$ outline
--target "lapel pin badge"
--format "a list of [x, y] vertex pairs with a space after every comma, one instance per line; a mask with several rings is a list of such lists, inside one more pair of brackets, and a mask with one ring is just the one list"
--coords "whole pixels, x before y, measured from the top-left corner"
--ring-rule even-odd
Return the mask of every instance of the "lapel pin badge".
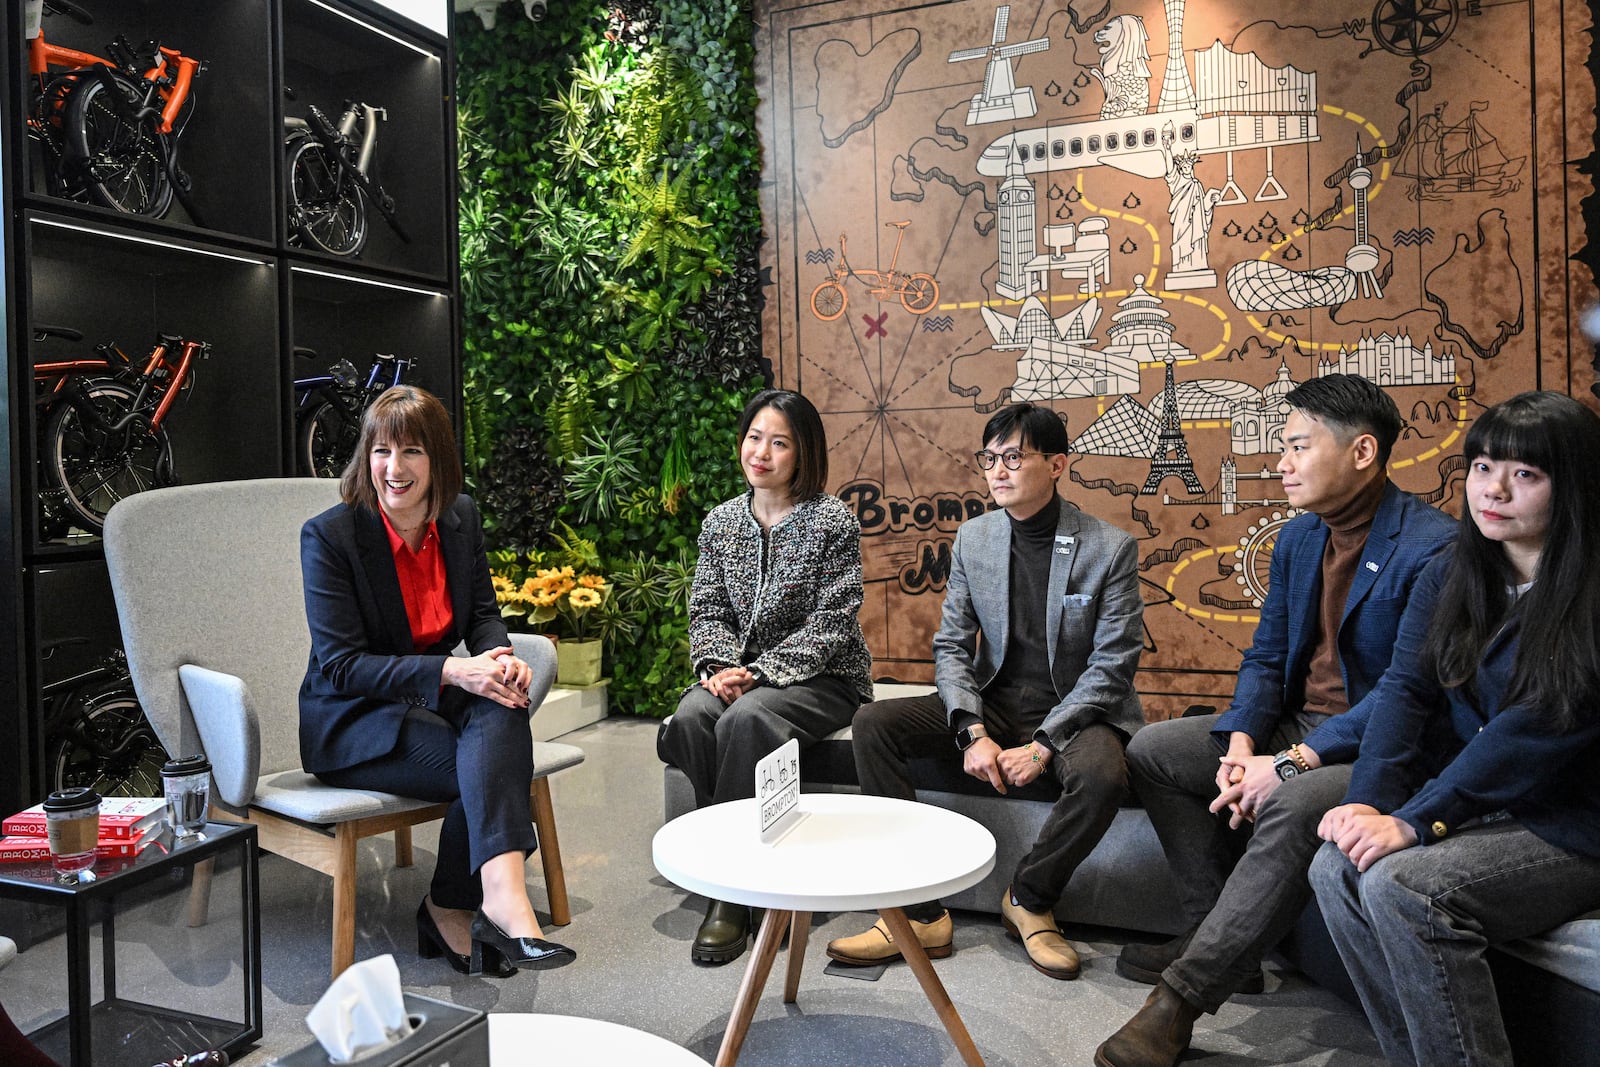
[[1370, 560], [1366, 562], [1366, 568], [1370, 571], [1375, 573], [1379, 571], [1379, 565], [1375, 562]]

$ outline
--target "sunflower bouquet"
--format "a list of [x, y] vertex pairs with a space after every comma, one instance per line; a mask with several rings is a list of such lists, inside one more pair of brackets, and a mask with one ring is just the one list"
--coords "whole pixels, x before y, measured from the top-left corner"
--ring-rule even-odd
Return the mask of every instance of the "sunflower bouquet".
[[602, 575], [587, 572], [577, 573], [572, 565], [546, 568], [531, 567], [521, 576], [510, 569], [493, 571], [492, 580], [502, 615], [509, 620], [522, 619], [530, 626], [553, 626], [560, 636], [576, 640], [584, 640], [591, 636], [598, 618], [593, 613], [604, 605], [612, 592], [612, 584]]

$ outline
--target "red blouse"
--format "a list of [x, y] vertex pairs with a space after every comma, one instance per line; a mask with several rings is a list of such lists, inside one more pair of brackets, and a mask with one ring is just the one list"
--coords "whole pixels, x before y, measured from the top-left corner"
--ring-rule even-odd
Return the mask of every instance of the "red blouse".
[[393, 526], [387, 515], [380, 508], [394, 560], [415, 650], [420, 652], [435, 645], [450, 633], [453, 623], [453, 610], [449, 594], [448, 582], [435, 522], [429, 524], [420, 547], [415, 553]]

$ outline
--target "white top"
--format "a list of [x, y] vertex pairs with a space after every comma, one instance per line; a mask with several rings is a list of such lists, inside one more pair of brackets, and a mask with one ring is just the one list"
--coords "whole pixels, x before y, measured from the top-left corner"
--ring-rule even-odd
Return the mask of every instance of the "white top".
[[680, 887], [711, 898], [754, 906], [797, 911], [871, 910], [930, 901], [980, 882], [995, 865], [995, 841], [991, 832], [967, 817], [931, 805], [859, 794], [803, 793], [799, 799], [800, 823], [771, 845], [761, 844], [755, 799], [715, 805], [690, 812], [660, 828], [652, 844], [656, 869]]
[[575, 1067], [615, 1067], [619, 1065], [665, 1065], [669, 1067], [705, 1067], [705, 1061], [683, 1048], [658, 1036], [613, 1023], [565, 1015], [493, 1013], [488, 1015], [490, 1063], [496, 1067], [540, 1062]]

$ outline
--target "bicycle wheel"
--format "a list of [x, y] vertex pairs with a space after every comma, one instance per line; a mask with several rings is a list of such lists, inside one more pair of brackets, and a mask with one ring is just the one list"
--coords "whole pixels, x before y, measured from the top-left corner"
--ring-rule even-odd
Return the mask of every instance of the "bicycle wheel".
[[302, 245], [340, 256], [352, 257], [361, 253], [368, 235], [365, 197], [343, 172], [341, 163], [332, 157], [321, 143], [301, 138], [290, 146], [288, 160], [289, 220], [291, 231]]
[[345, 415], [334, 403], [325, 401], [312, 410], [301, 422], [297, 442], [297, 458], [300, 470], [305, 476], [335, 478], [340, 476], [355, 450], [359, 431], [359, 424]]
[[166, 216], [174, 196], [167, 172], [167, 142], [150, 120], [134, 121], [126, 116], [113, 92], [134, 108], [143, 107], [141, 89], [127, 78], [113, 72], [110, 86], [101, 77], [84, 77], [69, 98], [65, 128], [66, 167], [91, 200], [125, 213], [157, 218]]
[[823, 321], [833, 321], [842, 315], [847, 305], [847, 294], [833, 279], [820, 283], [814, 290], [809, 301], [815, 316]]
[[909, 278], [900, 294], [902, 303], [905, 309], [915, 314], [923, 314], [932, 309], [938, 300], [938, 287], [934, 278], [930, 275], [918, 272]]
[[[174, 482], [170, 443], [164, 429], [152, 435], [141, 417], [119, 430], [101, 428], [116, 425], [132, 412], [136, 393], [123, 383], [100, 378], [85, 385], [83, 398], [61, 403], [52, 414], [46, 433], [44, 460], [48, 479], [63, 491], [65, 503], [90, 532], [100, 533], [106, 513], [118, 500], [141, 491]], [[91, 404], [95, 417], [87, 417], [78, 404]]]
[[87, 785], [103, 796], [162, 796], [161, 768], [169, 757], [148, 722], [129, 682], [120, 686], [70, 698], [79, 706], [66, 712], [72, 717], [60, 735], [47, 741], [46, 777], [51, 791]]

